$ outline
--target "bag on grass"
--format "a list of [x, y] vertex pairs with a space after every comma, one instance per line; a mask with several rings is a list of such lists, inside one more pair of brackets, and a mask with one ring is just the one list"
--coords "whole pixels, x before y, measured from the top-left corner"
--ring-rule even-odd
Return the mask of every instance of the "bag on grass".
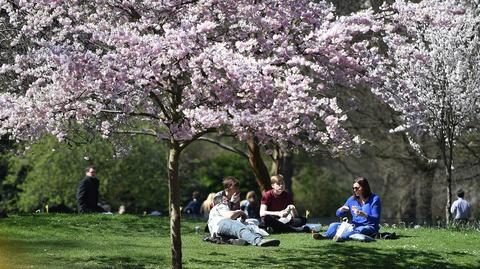
[[349, 233], [353, 231], [353, 224], [348, 223], [348, 219], [347, 218], [343, 218], [341, 225], [338, 227], [335, 236], [335, 238], [342, 238]]

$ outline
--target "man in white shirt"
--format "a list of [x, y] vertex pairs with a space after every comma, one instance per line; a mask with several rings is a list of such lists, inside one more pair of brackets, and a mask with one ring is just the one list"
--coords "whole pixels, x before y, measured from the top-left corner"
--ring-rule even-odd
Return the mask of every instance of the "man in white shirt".
[[208, 223], [209, 230], [212, 237], [216, 235], [239, 238], [231, 242], [232, 244], [239, 245], [246, 245], [246, 243], [257, 246], [263, 247], [278, 246], [281, 241], [274, 239], [264, 239], [261, 234], [255, 232], [242, 222], [237, 220], [238, 218], [245, 219], [246, 215], [244, 211], [240, 210], [231, 211], [227, 203], [221, 203], [214, 206], [210, 211]]
[[453, 203], [450, 210], [453, 216], [456, 223], [459, 224], [465, 224], [468, 220], [470, 216], [470, 204], [465, 200], [464, 199], [464, 193], [463, 189], [459, 189], [458, 191], [457, 189], [457, 195], [458, 199], [455, 201]]

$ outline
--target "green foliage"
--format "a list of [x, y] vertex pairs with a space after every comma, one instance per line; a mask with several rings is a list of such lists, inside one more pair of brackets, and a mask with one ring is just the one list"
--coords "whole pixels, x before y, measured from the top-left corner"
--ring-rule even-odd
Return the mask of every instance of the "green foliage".
[[112, 204], [115, 209], [124, 204], [129, 212], [138, 212], [156, 210], [168, 211], [168, 172], [166, 167], [168, 155], [168, 151], [164, 144], [156, 142], [149, 137], [138, 137], [132, 141], [129, 152], [121, 158], [114, 160], [104, 172], [104, 187], [103, 196], [105, 200]]
[[[24, 180], [29, 169], [28, 163], [23, 160], [18, 160], [12, 153], [8, 153], [4, 152], [6, 153], [0, 154], [0, 165], [2, 168], [2, 174], [0, 178], [0, 211], [18, 211], [17, 203], [19, 198], [19, 194], [22, 190], [18, 188]], [[10, 175], [10, 170], [16, 170], [15, 175]]]
[[[379, 240], [369, 243], [353, 242], [336, 243], [331, 240], [312, 240], [310, 234], [283, 234], [270, 236], [281, 241], [280, 247], [263, 248], [248, 246], [217, 245], [201, 241], [204, 234], [195, 234], [194, 226], [204, 226], [203, 222], [185, 219], [182, 223], [183, 268], [224, 268], [228, 262], [228, 267], [241, 269], [260, 268], [423, 268], [434, 268], [473, 269], [479, 266], [480, 233], [476, 230], [425, 228], [416, 229], [392, 228], [382, 231], [395, 232], [399, 236], [399, 240]], [[168, 218], [142, 217], [127, 215], [84, 215], [37, 214], [29, 216], [12, 216], [2, 220], [0, 227], [0, 268], [73, 268], [169, 268], [171, 256]]]
[[240, 192], [244, 195], [251, 190], [255, 190], [259, 195], [259, 188], [256, 182], [247, 160], [243, 157], [233, 153], [221, 152], [213, 156], [193, 159], [188, 163], [181, 163], [181, 171], [182, 183], [184, 187], [182, 191], [184, 195], [183, 196], [188, 198], [192, 191], [197, 190], [201, 192], [204, 198], [211, 192], [216, 192], [224, 189], [222, 183], [224, 177], [231, 176], [240, 180]]
[[315, 218], [320, 217], [335, 216], [336, 209], [343, 205], [350, 193], [350, 190], [340, 188], [332, 174], [327, 170], [322, 169], [307, 162], [300, 170], [294, 181], [293, 179], [292, 189], [295, 196], [295, 202], [301, 213], [308, 209], [311, 213], [311, 216]]
[[123, 148], [123, 155], [119, 155], [111, 144], [101, 139], [95, 139], [90, 144], [74, 146], [58, 142], [54, 137], [47, 137], [38, 143], [31, 146], [22, 157], [10, 157], [9, 175], [3, 184], [16, 187], [22, 191], [15, 197], [3, 202], [8, 204], [5, 208], [10, 211], [31, 212], [37, 209], [43, 209], [44, 205], [65, 205], [73, 209], [76, 209], [76, 188], [78, 183], [84, 176], [85, 166], [93, 164], [97, 169], [97, 175], [100, 180], [100, 200], [110, 204], [114, 210], [123, 203], [131, 213], [147, 209], [166, 210], [168, 198], [165, 166], [166, 162], [166, 150], [162, 145], [147, 137], [135, 137], [128, 141], [129, 148]]
[[[103, 167], [107, 162], [113, 151], [107, 144], [98, 141], [91, 144], [78, 147], [71, 147], [66, 144], [60, 143], [52, 137], [47, 137], [39, 143], [32, 145], [30, 149], [26, 151], [25, 155], [21, 157], [16, 157], [11, 160], [12, 164], [10, 175], [7, 180], [11, 185], [21, 177], [22, 171], [27, 170], [26, 176], [18, 186], [23, 191], [19, 193], [17, 205], [19, 210], [23, 212], [30, 212], [40, 208], [47, 204], [52, 205], [65, 205], [72, 208], [76, 207], [75, 193], [77, 183], [84, 175], [84, 168], [94, 160], [96, 166]], [[102, 173], [100, 167], [99, 176], [101, 179]], [[102, 188], [106, 185], [102, 182]]]
[[[76, 210], [76, 188], [78, 183], [84, 176], [84, 168], [91, 164], [95, 165], [100, 183], [100, 200], [110, 205], [114, 212], [121, 205], [126, 205], [127, 212], [136, 213], [153, 210], [168, 211], [168, 182], [166, 165], [168, 156], [168, 150], [165, 144], [150, 137], [138, 136], [122, 141], [121, 146], [115, 146], [102, 139], [93, 139], [89, 144], [72, 145], [61, 143], [52, 137], [46, 137], [26, 151], [23, 156], [15, 156], [11, 154], [0, 154], [0, 166], [8, 166], [8, 175], [2, 183], [3, 192], [1, 193], [0, 208], [10, 212], [33, 212], [39, 209], [43, 210], [45, 205], [65, 205]], [[241, 190], [244, 194], [250, 190], [259, 190], [246, 159], [236, 154], [219, 151], [217, 147], [209, 144], [200, 143], [191, 148], [195, 151], [186, 151], [180, 165], [180, 175], [182, 182], [182, 199], [185, 205], [191, 198], [191, 193], [195, 190], [201, 191], [201, 199], [205, 198], [209, 192], [215, 192], [222, 189], [221, 180], [226, 176], [233, 176], [241, 180]]]

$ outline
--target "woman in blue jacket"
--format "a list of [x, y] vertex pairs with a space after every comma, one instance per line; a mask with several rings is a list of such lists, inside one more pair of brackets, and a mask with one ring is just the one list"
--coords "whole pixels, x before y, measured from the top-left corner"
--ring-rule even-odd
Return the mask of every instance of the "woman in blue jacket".
[[336, 215], [341, 218], [346, 217], [348, 211], [350, 212], [352, 217], [353, 231], [343, 235], [342, 238], [334, 238], [337, 230], [341, 223], [338, 222], [332, 223], [324, 234], [313, 234], [313, 239], [332, 238], [337, 241], [341, 241], [348, 238], [351, 234], [362, 234], [373, 237], [379, 232], [379, 224], [381, 212], [381, 202], [379, 197], [373, 193], [372, 193], [368, 182], [366, 178], [360, 177], [354, 180], [352, 188], [352, 196], [347, 200], [345, 204], [336, 211]]

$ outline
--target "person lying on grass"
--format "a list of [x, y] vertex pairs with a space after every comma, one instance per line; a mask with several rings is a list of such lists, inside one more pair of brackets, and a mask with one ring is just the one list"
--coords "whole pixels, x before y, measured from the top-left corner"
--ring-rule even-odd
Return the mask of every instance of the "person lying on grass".
[[366, 236], [373, 237], [378, 233], [380, 228], [379, 225], [381, 210], [381, 202], [379, 197], [373, 193], [372, 194], [367, 178], [359, 177], [354, 180], [352, 188], [352, 196], [347, 200], [345, 204], [336, 211], [336, 215], [341, 218], [346, 217], [348, 211], [351, 213], [352, 217], [353, 230], [344, 234], [340, 237], [336, 237], [336, 233], [341, 224], [340, 222], [332, 223], [324, 234], [315, 233], [311, 235], [317, 240], [327, 238], [332, 238], [336, 241], [342, 241], [347, 239], [354, 234], [362, 234]]
[[208, 226], [211, 237], [222, 236], [235, 238], [229, 241], [230, 244], [239, 245], [246, 245], [248, 244], [261, 247], [278, 246], [281, 241], [274, 239], [264, 239], [257, 226], [247, 225], [236, 219], [246, 219], [246, 214], [241, 210], [231, 210], [229, 206], [230, 197], [228, 195], [233, 195], [233, 192], [227, 192], [227, 199], [222, 203], [216, 204], [211, 210], [209, 214]]

